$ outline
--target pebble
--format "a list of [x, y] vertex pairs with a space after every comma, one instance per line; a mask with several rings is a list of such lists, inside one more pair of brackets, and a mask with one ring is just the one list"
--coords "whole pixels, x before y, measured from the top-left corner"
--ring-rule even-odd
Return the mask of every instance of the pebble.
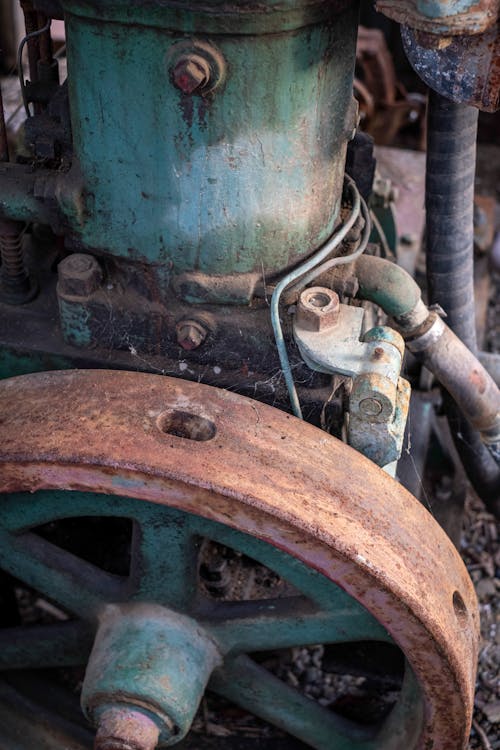
[[500, 700], [489, 702], [482, 707], [482, 711], [486, 717], [489, 722], [493, 724], [500, 722]]

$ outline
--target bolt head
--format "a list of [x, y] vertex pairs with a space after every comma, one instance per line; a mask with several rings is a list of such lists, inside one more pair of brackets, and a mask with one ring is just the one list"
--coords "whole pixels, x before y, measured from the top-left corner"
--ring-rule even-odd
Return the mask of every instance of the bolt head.
[[155, 722], [146, 715], [132, 707], [108, 707], [100, 717], [94, 744], [94, 750], [154, 750], [158, 742], [160, 731]]
[[175, 86], [184, 93], [189, 95], [201, 90], [209, 83], [210, 77], [210, 67], [208, 61], [199, 55], [190, 55], [180, 59], [175, 66], [173, 70], [173, 81]]
[[196, 349], [203, 343], [207, 335], [206, 329], [198, 321], [190, 320], [179, 321], [176, 327], [177, 342], [184, 350], [188, 351]]
[[69, 256], [59, 263], [58, 268], [58, 290], [61, 294], [84, 297], [88, 296], [97, 290], [102, 281], [103, 274], [98, 261], [91, 255], [80, 253], [76, 253]]
[[296, 322], [297, 326], [305, 330], [320, 332], [327, 330], [333, 327], [337, 324], [340, 313], [340, 301], [337, 293], [327, 288], [319, 287], [312, 287], [305, 290], [301, 293], [297, 307]]
[[370, 417], [375, 417], [379, 415], [382, 411], [383, 407], [379, 401], [374, 398], [369, 397], [362, 400], [359, 404], [359, 409], [361, 413], [365, 416]]

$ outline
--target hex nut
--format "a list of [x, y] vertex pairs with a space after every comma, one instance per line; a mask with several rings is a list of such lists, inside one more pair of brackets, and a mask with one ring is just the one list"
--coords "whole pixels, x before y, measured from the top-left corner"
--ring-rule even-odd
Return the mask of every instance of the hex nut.
[[91, 255], [80, 253], [74, 253], [60, 262], [58, 266], [58, 291], [62, 294], [71, 296], [86, 297], [90, 295], [97, 290], [101, 283], [103, 277], [102, 270], [97, 260]]
[[196, 349], [203, 343], [207, 335], [207, 330], [199, 321], [191, 319], [180, 320], [176, 327], [177, 342], [184, 350], [189, 351]]
[[224, 81], [226, 72], [226, 63], [223, 55], [212, 43], [204, 40], [191, 38], [182, 40], [171, 45], [167, 53], [166, 62], [172, 84], [186, 95], [194, 95], [205, 96], [215, 91]]
[[211, 72], [209, 62], [200, 55], [192, 54], [181, 58], [175, 66], [172, 73], [174, 85], [185, 94], [193, 94], [204, 89], [210, 83]]
[[319, 332], [327, 330], [333, 327], [337, 324], [340, 313], [340, 301], [337, 293], [330, 289], [321, 287], [312, 287], [303, 291], [300, 296], [297, 307], [296, 316], [296, 325], [305, 330]]

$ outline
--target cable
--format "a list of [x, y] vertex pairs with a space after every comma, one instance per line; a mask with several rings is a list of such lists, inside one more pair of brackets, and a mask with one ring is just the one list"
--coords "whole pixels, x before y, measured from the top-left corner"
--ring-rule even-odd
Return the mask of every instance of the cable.
[[[23, 106], [23, 100], [13, 111], [12, 111], [7, 120], [6, 125], [8, 126], [12, 122], [19, 111]], [[64, 56], [66, 50], [66, 46], [64, 43], [61, 48], [57, 50], [57, 51], [54, 55], [54, 59], [57, 60]]]
[[25, 44], [31, 39], [36, 37], [45, 32], [50, 30], [52, 19], [48, 19], [45, 26], [24, 36], [19, 45], [17, 59], [18, 74], [20, 83], [23, 102], [27, 117], [31, 117], [31, 113], [29, 109], [29, 104], [27, 99], [26, 88], [22, 63], [22, 55]]
[[[299, 418], [303, 419], [302, 413], [292, 373], [279, 316], [279, 304], [281, 296], [285, 289], [296, 280], [315, 269], [339, 246], [355, 223], [362, 207], [365, 214], [365, 221], [371, 225], [368, 210], [365, 203], [361, 197], [353, 180], [346, 174], [345, 179], [353, 200], [351, 214], [342, 227], [333, 234], [318, 252], [303, 264], [286, 275], [277, 285], [273, 293], [271, 301], [271, 319], [278, 353], [288, 391], [293, 413]], [[328, 262], [330, 268], [334, 266], [352, 262], [363, 252], [364, 246], [360, 252], [360, 248], [350, 255], [332, 259]], [[361, 247], [365, 238], [364, 235], [360, 247]]]
[[341, 256], [330, 259], [313, 269], [296, 284], [292, 287], [291, 292], [298, 293], [313, 280], [322, 274], [327, 272], [334, 267], [350, 263], [358, 259], [364, 252], [368, 244], [372, 229], [370, 216], [370, 212], [363, 198], [360, 195], [361, 207], [365, 223], [360, 243], [357, 249], [352, 253], [346, 256]]
[[371, 220], [374, 227], [378, 235], [384, 256], [383, 257], [387, 258], [394, 259], [394, 254], [390, 249], [386, 234], [379, 220], [374, 211], [370, 211]]

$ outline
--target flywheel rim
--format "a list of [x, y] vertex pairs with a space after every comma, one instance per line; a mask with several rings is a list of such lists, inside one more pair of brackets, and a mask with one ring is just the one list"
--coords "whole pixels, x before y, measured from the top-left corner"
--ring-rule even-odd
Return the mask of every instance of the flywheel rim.
[[[449, 750], [465, 747], [471, 717], [477, 649], [478, 618], [475, 594], [462, 562], [446, 536], [418, 502], [373, 464], [330, 436], [273, 408], [211, 387], [153, 375], [107, 371], [72, 371], [24, 376], [0, 382], [0, 412], [3, 416], [2, 430], [0, 492], [47, 489], [89, 490], [138, 498], [162, 505], [168, 495], [172, 506], [243, 531], [288, 553], [339, 585], [381, 621], [408, 658], [425, 695], [425, 716], [422, 733], [415, 747]], [[215, 435], [188, 440], [175, 432], [163, 432], [164, 420], [174, 413], [190, 414], [216, 427]], [[453, 606], [453, 595], [459, 596], [460, 607]], [[349, 476], [349, 489], [340, 483]]]

